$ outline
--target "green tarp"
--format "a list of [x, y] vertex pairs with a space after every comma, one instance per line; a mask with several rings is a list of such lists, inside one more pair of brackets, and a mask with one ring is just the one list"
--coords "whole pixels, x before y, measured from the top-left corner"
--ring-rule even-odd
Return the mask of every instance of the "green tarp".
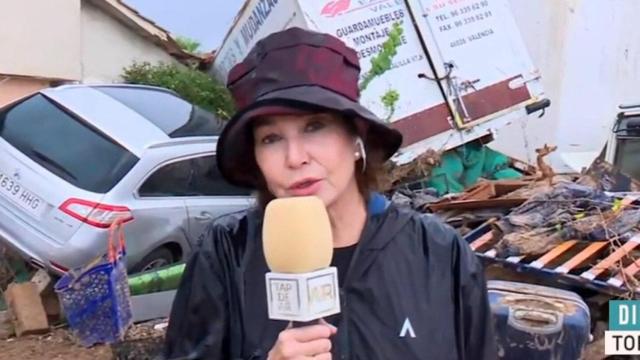
[[425, 181], [426, 187], [430, 187], [436, 189], [439, 196], [451, 193], [458, 193], [462, 192], [467, 188], [473, 185], [481, 178], [490, 180], [515, 179], [522, 177], [521, 173], [509, 167], [510, 162], [508, 157], [479, 143], [476, 142], [463, 145], [457, 148], [444, 153], [441, 159], [441, 165], [432, 169], [429, 179]]

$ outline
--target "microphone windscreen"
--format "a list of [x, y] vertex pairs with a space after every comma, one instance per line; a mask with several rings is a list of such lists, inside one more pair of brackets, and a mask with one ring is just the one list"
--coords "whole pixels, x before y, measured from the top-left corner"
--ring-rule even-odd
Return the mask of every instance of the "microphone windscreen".
[[263, 228], [263, 249], [268, 266], [272, 272], [289, 273], [304, 273], [326, 268], [330, 266], [333, 253], [332, 233], [328, 214], [322, 200], [314, 196], [273, 199], [266, 207]]

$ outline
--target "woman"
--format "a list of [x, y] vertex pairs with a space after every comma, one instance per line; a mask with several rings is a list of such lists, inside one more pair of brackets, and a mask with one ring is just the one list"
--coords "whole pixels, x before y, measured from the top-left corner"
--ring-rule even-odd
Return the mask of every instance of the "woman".
[[[243, 62], [233, 68], [229, 75], [228, 85], [239, 111], [228, 123], [217, 144], [218, 167], [229, 183], [258, 189], [259, 206], [243, 214], [216, 220], [199, 242], [199, 247], [188, 263], [174, 303], [167, 334], [165, 358], [247, 359], [495, 359], [491, 319], [482, 268], [469, 248], [452, 229], [431, 216], [397, 208], [374, 190], [383, 163], [397, 151], [403, 137], [358, 103], [359, 62], [356, 53], [332, 36], [292, 28], [269, 36], [257, 43]], [[264, 274], [269, 271], [262, 251], [261, 224], [264, 207], [272, 198], [317, 195], [325, 204], [330, 217], [334, 241], [333, 265], [338, 268], [341, 291], [341, 313], [315, 325], [289, 329], [287, 321], [268, 320]]]

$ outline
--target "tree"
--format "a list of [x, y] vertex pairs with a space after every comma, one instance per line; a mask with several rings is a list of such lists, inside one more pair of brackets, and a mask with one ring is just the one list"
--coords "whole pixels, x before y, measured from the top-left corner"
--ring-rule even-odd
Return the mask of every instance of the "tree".
[[124, 68], [122, 77], [126, 83], [147, 85], [163, 87], [174, 91], [186, 100], [207, 110], [212, 112], [222, 119], [228, 119], [234, 112], [234, 106], [232, 98], [226, 87], [206, 74], [193, 68], [186, 67], [181, 65], [161, 63], [154, 65], [148, 62], [139, 63], [134, 62], [131, 66]]
[[177, 36], [176, 35], [175, 40], [181, 48], [187, 52], [194, 54], [197, 53], [201, 45], [199, 42], [193, 39], [187, 37], [181, 36]]

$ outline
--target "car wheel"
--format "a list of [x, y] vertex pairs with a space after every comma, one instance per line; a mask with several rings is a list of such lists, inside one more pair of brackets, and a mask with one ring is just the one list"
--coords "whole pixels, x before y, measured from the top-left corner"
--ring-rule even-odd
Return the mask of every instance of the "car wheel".
[[173, 253], [169, 249], [165, 247], [161, 247], [156, 249], [147, 255], [132, 269], [132, 273], [144, 272], [161, 268], [171, 264], [175, 261]]

